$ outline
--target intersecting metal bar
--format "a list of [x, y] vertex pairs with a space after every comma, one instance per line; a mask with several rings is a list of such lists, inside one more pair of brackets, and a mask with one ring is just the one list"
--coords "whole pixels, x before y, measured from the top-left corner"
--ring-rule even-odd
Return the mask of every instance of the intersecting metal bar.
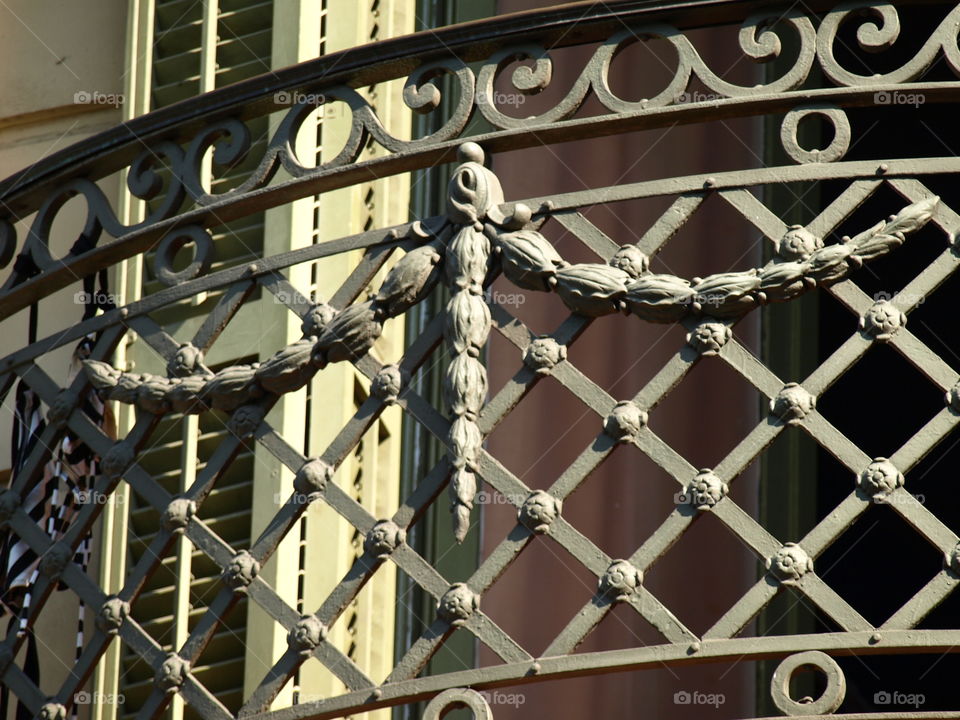
[[661, 369], [637, 394], [634, 399], [637, 404], [652, 411], [667, 394], [674, 389], [699, 360], [701, 356], [688, 345], [684, 345], [681, 349], [674, 354]]
[[946, 553], [952, 550], [960, 543], [960, 537], [951, 529], [947, 526], [912, 495], [903, 488], [899, 488], [896, 492], [897, 497], [890, 502], [892, 508], [932, 544]]
[[129, 318], [126, 323], [129, 328], [137, 333], [139, 337], [165, 361], [169, 361], [176, 353], [179, 348], [178, 343], [155, 321], [146, 314], [135, 317]]
[[552, 213], [550, 217], [568, 231], [572, 233], [603, 260], [607, 260], [619, 249], [619, 245], [611, 239], [591, 222], [582, 214], [582, 213], [573, 211]]
[[849, 632], [870, 630], [874, 627], [865, 619], [815, 573], [806, 573], [797, 585], [808, 598], [812, 600], [822, 611], [834, 619], [840, 627]]
[[866, 467], [871, 458], [850, 441], [818, 412], [814, 411], [802, 420], [801, 426], [830, 453], [854, 473], [858, 473]]
[[806, 226], [807, 230], [817, 237], [825, 237], [843, 222], [861, 205], [874, 194], [884, 181], [879, 180], [858, 180], [853, 182], [846, 188], [824, 209], [811, 221]]
[[960, 577], [946, 569], [936, 575], [907, 602], [880, 626], [880, 630], [897, 629], [908, 629], [914, 627], [954, 591], [960, 583]]
[[686, 222], [706, 197], [706, 193], [691, 193], [689, 194], [682, 194], [673, 201], [671, 205], [642, 236], [637, 243], [637, 247], [646, 254], [651, 256], [658, 252], [666, 242], [672, 238]]
[[732, 638], [745, 627], [762, 608], [776, 595], [780, 588], [779, 584], [766, 574], [756, 583], [719, 619], [703, 635], [703, 640], [710, 640], [724, 638]]
[[777, 241], [782, 238], [787, 229], [786, 224], [759, 200], [747, 188], [719, 191], [718, 195], [739, 212], [743, 217], [749, 221], [770, 240]]
[[891, 456], [890, 461], [897, 467], [906, 472], [917, 464], [955, 429], [960, 422], [960, 416], [945, 408], [932, 418], [913, 436]]
[[[558, 513], [539, 539], [520, 520], [538, 497], [485, 448], [456, 457], [518, 510], [518, 519], [465, 584], [479, 599], [532, 542], [556, 543], [600, 581], [590, 600], [537, 661], [478, 608], [461, 623], [506, 662], [499, 666], [418, 678], [425, 665], [458, 626], [442, 611], [379, 688], [335, 647], [322, 641], [312, 654], [349, 688], [342, 696], [268, 713], [268, 708], [305, 657], [292, 648], [280, 657], [240, 713], [275, 720], [333, 717], [429, 697], [448, 687], [492, 687], [625, 669], [745, 658], [778, 657], [807, 648], [858, 654], [952, 650], [960, 641], [959, 631], [916, 631], [916, 625], [957, 585], [958, 535], [912, 495], [910, 471], [954, 430], [960, 418], [954, 397], [960, 373], [905, 327], [877, 340], [855, 326], [876, 304], [850, 279], [831, 286], [829, 277], [821, 282], [850, 312], [851, 337], [804, 381], [799, 392], [822, 395], [879, 342], [885, 341], [946, 394], [947, 405], [890, 457], [895, 469], [907, 474], [906, 486], [872, 497], [862, 489], [870, 458], [812, 406], [790, 420], [773, 410], [712, 470], [725, 488], [710, 506], [678, 505], [626, 561], [641, 572], [654, 565], [698, 518], [712, 512], [770, 570], [698, 640], [640, 581], [615, 602], [625, 601], [667, 638], [661, 645], [568, 656], [615, 604], [606, 593], [612, 559]], [[505, 118], [479, 101], [471, 84], [455, 111], [464, 122], [413, 142], [389, 137], [365, 101], [353, 101], [355, 125], [387, 151], [371, 161], [345, 152], [345, 164], [294, 171], [280, 134], [270, 144], [293, 178], [271, 185], [254, 180], [242, 191], [200, 198], [197, 206], [129, 230], [122, 241], [94, 249], [0, 294], [0, 317], [66, 284], [66, 271], [84, 275], [146, 249], [163, 233], [196, 221], [199, 230], [219, 214], [228, 220], [316, 191], [449, 159], [472, 112], [482, 113], [494, 129], [480, 137], [493, 151], [689, 122], [780, 112], [795, 120], [802, 104], [832, 102], [826, 116], [833, 123], [845, 108], [870, 104], [875, 89], [903, 87], [899, 79], [852, 76], [823, 49], [834, 41], [829, 25], [849, 11], [836, 9], [816, 28], [802, 12], [786, 15], [812, 64], [779, 89], [714, 86], [681, 33], [667, 35], [698, 79], [718, 91], [719, 101], [697, 107], [617, 105], [605, 97], [606, 67], [620, 41], [598, 32], [599, 22], [615, 23], [626, 9], [647, 19], [631, 0], [614, 15], [592, 7], [583, 18], [587, 36], [604, 42], [561, 107], [536, 118]], [[572, 345], [592, 320], [575, 313], [624, 309], [646, 266], [636, 250], [653, 256], [713, 193], [772, 240], [779, 258], [769, 266], [789, 274], [787, 237], [787, 225], [757, 198], [761, 185], [842, 179], [849, 185], [807, 227], [814, 243], [827, 238], [886, 183], [911, 202], [932, 197], [919, 176], [960, 170], [957, 158], [894, 158], [882, 164], [793, 156], [784, 135], [784, 148], [798, 164], [653, 180], [500, 205], [465, 223], [496, 246], [495, 264], [506, 268], [509, 237], [521, 227], [530, 234], [551, 217], [606, 262], [619, 247], [583, 215], [586, 207], [625, 200], [662, 197], [673, 203], [641, 237], [624, 269], [600, 263], [574, 269], [548, 259], [550, 247], [532, 247], [526, 260], [574, 312], [551, 336], [560, 346]], [[118, 312], [109, 312], [12, 354], [6, 366], [5, 390], [17, 374], [48, 404], [70, 405], [58, 384], [39, 370], [41, 356], [90, 332], [107, 330], [97, 356], [105, 359], [128, 326], [168, 361], [180, 345], [148, 315], [201, 292], [224, 288], [214, 310], [194, 335], [195, 345], [207, 350], [259, 284], [303, 318], [313, 305], [280, 275], [287, 267], [366, 247], [362, 259], [329, 302], [343, 310], [360, 296], [398, 247], [406, 251], [424, 243], [423, 229], [404, 225], [263, 259], [246, 268], [230, 268], [159, 292]], [[882, 636], [823, 580], [832, 570], [812, 564], [875, 503], [886, 503], [944, 556], [945, 567], [884, 623]], [[490, 310], [498, 331], [524, 355], [524, 362], [494, 399], [469, 414], [483, 440], [544, 377], [551, 376], [585, 405], [597, 434], [555, 481], [546, 497], [576, 502], [575, 491], [621, 442], [631, 442], [686, 490], [698, 470], [645, 424], [621, 438], [611, 427], [623, 405], [563, 357], [536, 372], [530, 356], [534, 333], [495, 303]], [[728, 496], [728, 488], [789, 424], [797, 426], [848, 469], [848, 496], [795, 545], [783, 545]], [[845, 632], [790, 637], [734, 638], [784, 585], [831, 617]], [[177, 654], [188, 662], [196, 661], [243, 592], [286, 630], [294, 629], [301, 617], [258, 576], [243, 590], [222, 586]], [[943, 202], [933, 210], [933, 224], [946, 234], [949, 246], [889, 302], [909, 314], [960, 267], [954, 244], [960, 217]], [[702, 358], [693, 334], [709, 320], [696, 307], [682, 324], [692, 334], [636, 396], [631, 411], [652, 412]], [[76, 401], [63, 428], [49, 428], [13, 486], [22, 496], [66, 429], [103, 457], [118, 447], [77, 408]], [[729, 333], [718, 353], [772, 409], [788, 397], [786, 384]], [[317, 620], [331, 626], [385, 561], [365, 550], [317, 610]], [[450, 481], [451, 462], [447, 458], [432, 469], [393, 514], [399, 528], [410, 529]], [[368, 398], [320, 457], [333, 467], [339, 465], [384, 409], [383, 400]], [[455, 588], [423, 557], [401, 542], [389, 559], [438, 602]], [[202, 503], [246, 443], [230, 433], [216, 449], [186, 495]], [[402, 387], [396, 405], [450, 447], [458, 444], [450, 422], [415, 391]], [[134, 602], [176, 537], [161, 528], [127, 579], [120, 596]], [[290, 501], [279, 508], [249, 552], [266, 563], [306, 507]], [[333, 482], [310, 499], [327, 503], [362, 535], [379, 520]], [[462, 58], [444, 59], [412, 54], [409, 87], [422, 88], [430, 73], [448, 73], [452, 81], [477, 80]], [[239, 553], [195, 516], [184, 530], [194, 548], [225, 569]], [[110, 642], [98, 630], [55, 698], [68, 705]], [[150, 507], [164, 513], [174, 498], [134, 461], [119, 474]], [[168, 655], [133, 619], [126, 619], [119, 632], [121, 641], [158, 671]], [[264, 420], [252, 436], [293, 473], [308, 459]], [[415, 372], [438, 347], [444, 319], [438, 316], [399, 360], [402, 371]], [[228, 710], [189, 673], [178, 691], [204, 717], [229, 718]], [[58, 576], [91, 608], [106, 601], [103, 591], [70, 562]], [[39, 555], [57, 546], [18, 509], [8, 524]], [[12, 667], [2, 677], [36, 714], [47, 700]], [[960, 99], [960, 82], [921, 82], [909, 86], [932, 101]], [[89, 530], [98, 509], [85, 507], [58, 545], [72, 548]], [[954, 9], [920, 52], [937, 54], [953, 36], [959, 11]], [[159, 417], [141, 413], [124, 443], [139, 448], [156, 426]], [[243, 117], [206, 128], [222, 134], [267, 111], [266, 97], [255, 97]], [[141, 719], [158, 717], [171, 697], [158, 686], [139, 710]], [[775, 562], [785, 551], [810, 556], [794, 581]], [[55, 580], [44, 575], [36, 584], [29, 622], [35, 621]], [[609, 114], [579, 118], [576, 112], [590, 87]], [[837, 87], [799, 89], [816, 61]], [[367, 350], [353, 365], [370, 381], [384, 368]], [[750, 3], [723, 3], [722, 17], [742, 19]], [[486, 63], [480, 72], [502, 70], [486, 48], [472, 48]], [[110, 494], [121, 478], [99, 477], [94, 488]], [[785, 298], [752, 291], [746, 305]], [[536, 74], [551, 61], [523, 51], [519, 58], [534, 58]], [[38, 196], [32, 191], [11, 198], [27, 208]], [[658, 278], [682, 294], [690, 283]], [[592, 294], [604, 297], [594, 305], [570, 300]], [[80, 396], [88, 385], [80, 377], [68, 389]], [[400, 75], [400, 67], [386, 62], [379, 74]], [[739, 317], [724, 317], [719, 330], [734, 328]], [[567, 37], [572, 15], [553, 30]], [[454, 202], [447, 223], [463, 224]], [[896, 232], [875, 242], [896, 245]], [[541, 41], [528, 26], [520, 36]], [[474, 149], [461, 152], [480, 166]], [[197, 131], [182, 126], [178, 140]]]
[[825, 519], [809, 530], [799, 543], [811, 557], [816, 558], [860, 516], [870, 507], [870, 501], [863, 493], [851, 492], [844, 500], [827, 515]]
[[247, 279], [228, 285], [215, 306], [204, 319], [200, 327], [195, 333], [191, 342], [197, 348], [206, 353], [254, 290], [255, 284]]
[[374, 246], [367, 248], [360, 262], [329, 301], [330, 305], [337, 309], [341, 309], [352, 303], [369, 284], [378, 271], [382, 268], [398, 245], [397, 243], [389, 243]]

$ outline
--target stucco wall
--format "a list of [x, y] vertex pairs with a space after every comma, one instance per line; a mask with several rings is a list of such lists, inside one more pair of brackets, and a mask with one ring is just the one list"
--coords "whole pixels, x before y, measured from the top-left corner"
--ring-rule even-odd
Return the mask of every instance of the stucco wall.
[[[97, 0], [93, 2], [60, 2], [56, 0], [8, 0], [0, 6], [0, 90], [4, 100], [0, 108], [0, 176], [6, 177], [86, 137], [115, 125], [122, 119], [121, 92], [124, 82], [127, 3], [122, 0]], [[39, 618], [37, 637], [41, 669], [40, 686], [45, 693], [54, 694], [73, 666], [78, 603], [71, 592], [58, 592], [50, 600]], [[74, 296], [82, 289], [79, 281], [39, 304], [37, 338], [47, 337], [77, 323], [84, 309]], [[61, 255], [77, 240], [77, 227], [82, 227], [86, 209], [80, 200], [74, 199], [63, 209], [54, 226], [51, 247], [54, 257]], [[0, 354], [5, 354], [27, 342], [27, 313], [23, 313], [0, 324]], [[13, 399], [11, 391], [0, 413], [0, 469], [9, 468]], [[47, 355], [39, 365], [55, 379], [61, 382], [67, 375], [72, 347]], [[118, 196], [117, 178], [109, 178], [100, 185], [111, 201]], [[17, 223], [18, 237], [25, 237], [31, 217]], [[6, 280], [11, 268], [0, 269], [0, 283]], [[92, 628], [92, 618], [88, 612], [87, 629]]]

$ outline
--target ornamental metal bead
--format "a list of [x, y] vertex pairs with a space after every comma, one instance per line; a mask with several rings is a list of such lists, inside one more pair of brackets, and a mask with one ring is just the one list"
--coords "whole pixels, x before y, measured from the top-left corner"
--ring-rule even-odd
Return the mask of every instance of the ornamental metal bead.
[[796, 425], [816, 408], [816, 397], [807, 391], [799, 383], [792, 382], [785, 385], [774, 399], [770, 401], [771, 412], [785, 423], [789, 425]]
[[319, 337], [325, 327], [326, 327], [336, 314], [336, 310], [332, 307], [323, 303], [312, 305], [308, 312], [304, 315], [301, 327], [301, 331], [305, 337]]
[[561, 345], [553, 337], [542, 337], [533, 340], [524, 352], [523, 360], [525, 364], [539, 374], [546, 375], [556, 365], [567, 358], [567, 349], [565, 345]]
[[959, 542], [946, 557], [946, 565], [956, 574], [960, 575], [960, 544]]
[[323, 492], [332, 477], [334, 470], [329, 464], [318, 458], [307, 461], [300, 469], [294, 478], [293, 485], [297, 492], [307, 495], [319, 492]]
[[628, 600], [641, 585], [643, 577], [642, 572], [626, 560], [619, 559], [613, 561], [599, 580], [599, 593], [611, 600], [620, 602]]
[[166, 693], [173, 693], [182, 685], [190, 671], [190, 666], [188, 661], [176, 654], [171, 652], [163, 662], [157, 672], [155, 678], [155, 682], [158, 687]]
[[689, 492], [695, 507], [700, 510], [710, 509], [722, 500], [729, 491], [728, 485], [710, 469], [701, 469], [690, 485]]
[[808, 259], [813, 253], [824, 247], [823, 240], [799, 225], [791, 225], [778, 244], [777, 250], [780, 257], [788, 261], [793, 260], [803, 261]]
[[0, 529], [6, 528], [10, 520], [20, 506], [21, 502], [19, 495], [16, 491], [9, 489], [0, 492]]
[[371, 555], [382, 560], [390, 556], [395, 549], [405, 542], [406, 536], [405, 530], [401, 528], [391, 520], [381, 520], [375, 524], [368, 533], [364, 541], [364, 549]]
[[314, 614], [302, 617], [290, 630], [288, 634], [288, 645], [302, 655], [309, 655], [327, 636], [327, 629]]
[[406, 383], [405, 375], [397, 365], [384, 365], [371, 382], [371, 394], [380, 399], [387, 405], [391, 405], [395, 403], [401, 391]]
[[649, 257], [634, 245], [623, 245], [612, 257], [609, 262], [610, 265], [625, 272], [633, 278], [637, 278], [649, 271]]
[[560, 515], [562, 508], [562, 501], [542, 490], [534, 490], [526, 499], [518, 511], [518, 519], [525, 526], [534, 532], [542, 534], [547, 532], [550, 526]]
[[242, 550], [235, 555], [223, 571], [222, 578], [225, 584], [237, 591], [241, 591], [249, 585], [259, 573], [260, 564], [248, 551]]
[[47, 420], [52, 425], [59, 426], [65, 424], [69, 416], [77, 403], [78, 399], [76, 394], [68, 389], [65, 389], [60, 391], [49, 409], [47, 413]]
[[236, 409], [228, 422], [228, 428], [237, 438], [243, 438], [251, 436], [257, 429], [265, 417], [265, 408], [259, 405], [243, 405]]
[[732, 337], [732, 332], [730, 327], [721, 322], [704, 318], [686, 336], [687, 343], [703, 356], [716, 356], [720, 350]]
[[185, 343], [180, 345], [178, 350], [168, 364], [167, 368], [170, 375], [174, 377], [183, 377], [198, 373], [206, 375], [211, 373], [203, 363], [204, 357], [202, 350], [189, 343]]
[[181, 497], [172, 499], [165, 509], [161, 519], [162, 526], [170, 532], [178, 532], [183, 530], [189, 523], [191, 519], [196, 513], [197, 508], [195, 502], [186, 498]]
[[66, 720], [67, 715], [67, 711], [64, 705], [52, 701], [44, 704], [40, 709], [37, 717], [41, 720]]
[[129, 603], [116, 596], [110, 596], [104, 602], [99, 609], [96, 620], [97, 627], [106, 634], [111, 635], [116, 634], [131, 610]]
[[795, 543], [789, 542], [781, 547], [774, 556], [768, 559], [766, 564], [768, 569], [783, 582], [791, 583], [797, 581], [807, 573], [813, 571], [813, 561], [802, 547]]
[[452, 626], [461, 626], [479, 609], [479, 596], [464, 583], [460, 582], [452, 585], [438, 601], [438, 615]]
[[906, 315], [890, 302], [884, 300], [876, 303], [869, 308], [859, 321], [859, 327], [863, 332], [879, 341], [886, 341], [902, 327], [906, 325], [907, 320]]
[[50, 547], [41, 557], [38, 568], [41, 573], [51, 578], [58, 578], [72, 558], [74, 553], [69, 547], [62, 542], [58, 542]]
[[109, 478], [114, 479], [119, 478], [129, 467], [134, 462], [135, 454], [133, 446], [124, 439], [115, 443], [101, 460], [100, 467], [101, 471]]
[[635, 439], [639, 434], [641, 430], [647, 423], [648, 417], [647, 413], [631, 401], [619, 401], [606, 419], [604, 426], [605, 432], [619, 442], [625, 442]]
[[904, 476], [890, 461], [882, 457], [877, 457], [859, 475], [858, 483], [861, 489], [875, 500], [880, 500], [886, 497], [904, 484]]
[[960, 382], [947, 392], [945, 397], [947, 406], [956, 413], [960, 414]]

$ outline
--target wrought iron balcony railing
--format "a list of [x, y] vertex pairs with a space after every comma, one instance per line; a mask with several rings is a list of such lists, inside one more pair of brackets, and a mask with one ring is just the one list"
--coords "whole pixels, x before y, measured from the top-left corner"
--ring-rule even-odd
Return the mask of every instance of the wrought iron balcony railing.
[[[774, 2], [583, 3], [464, 25], [339, 53], [245, 82], [151, 113], [73, 146], [0, 183], [0, 264], [13, 266], [0, 295], [1, 320], [82, 278], [153, 248], [163, 290], [7, 353], [0, 361], [0, 387], [5, 393], [21, 378], [50, 409], [44, 434], [0, 500], [0, 522], [43, 558], [25, 623], [32, 624], [59, 581], [99, 612], [97, 629], [65, 684], [48, 698], [14, 662], [23, 638], [13, 631], [0, 644], [2, 680], [35, 715], [62, 719], [110, 643], [123, 642], [156, 670], [156, 686], [139, 715], [155, 718], [177, 693], [207, 718], [232, 715], [190, 671], [226, 612], [243, 593], [289, 632], [289, 647], [239, 710], [243, 717], [325, 718], [429, 699], [425, 717], [436, 718], [449, 704], [466, 704], [479, 719], [492, 713], [478, 691], [571, 676], [761, 657], [781, 660], [770, 689], [774, 705], [787, 715], [832, 715], [844, 701], [845, 675], [830, 655], [951, 652], [960, 645], [960, 629], [917, 629], [920, 621], [952, 592], [960, 578], [960, 537], [906, 489], [909, 472], [960, 420], [960, 373], [906, 328], [906, 317], [957, 269], [955, 237], [960, 217], [928, 188], [926, 178], [960, 171], [956, 156], [912, 157], [896, 148], [879, 160], [850, 160], [850, 109], [877, 105], [877, 95], [921, 94], [927, 104], [954, 103], [960, 95], [959, 8], [942, 5], [942, 19], [908, 61], [883, 73], [863, 72], [836, 59], [837, 34], [854, 24], [860, 51], [883, 52], [896, 44], [902, 12], [887, 4], [818, 2], [786, 10]], [[791, 164], [673, 177], [534, 198], [504, 198], [497, 176], [484, 165], [487, 156], [531, 146], [750, 115], [778, 118], [780, 146]], [[242, 442], [252, 437], [296, 474], [295, 492], [331, 506], [365, 537], [363, 555], [321, 606], [302, 618], [257, 573], [307, 507], [292, 496], [250, 548], [231, 547], [195, 514]], [[361, 181], [457, 161], [445, 215], [365, 232], [211, 273], [217, 250], [209, 229], [242, 216]], [[68, 428], [103, 459], [94, 491], [109, 496], [122, 480], [163, 515], [160, 533], [117, 595], [108, 596], [71, 559], [103, 507], [88, 503], [56, 544], [23, 511], [24, 498]], [[885, 503], [944, 556], [943, 569], [881, 625], [869, 622], [819, 576], [816, 559], [875, 502]], [[816, 399], [877, 343], [887, 343], [946, 394], [944, 409], [888, 459], [869, 456], [816, 411]], [[782, 543], [729, 496], [730, 486], [780, 433], [799, 426], [851, 472], [847, 498], [796, 542]], [[581, 482], [620, 443], [638, 446], [690, 495], [628, 559], [611, 558], [563, 518]], [[694, 633], [644, 585], [644, 575], [685, 531], [707, 513], [716, 516], [768, 569], [707, 632]], [[699, 471], [647, 426], [658, 404], [700, 362], [725, 362], [758, 391], [770, 414], [713, 469]], [[547, 536], [596, 577], [596, 593], [542, 653], [533, 655], [483, 612], [483, 596], [527, 546]], [[548, 375], [578, 396], [597, 416], [597, 439], [547, 490], [533, 491], [484, 447], [484, 438]], [[380, 684], [324, 638], [347, 604], [384, 563], [394, 563], [437, 601], [436, 617]], [[388, 518], [373, 517], [329, 479], [378, 414], [394, 403], [444, 442], [449, 452]], [[745, 348], [734, 332], [739, 319], [765, 304], [790, 301], [806, 292], [829, 292], [854, 314], [848, 341], [806, 378], [780, 378]], [[596, 316], [621, 312], [625, 322], [681, 323], [688, 339], [637, 396], [618, 402], [571, 364], [566, 353]], [[179, 535], [222, 567], [222, 588], [181, 648], [165, 653], [129, 612], [146, 582]], [[761, 267], [691, 279], [651, 272], [649, 262], [710, 195], [721, 198], [769, 239], [771, 260]], [[462, 536], [473, 509], [478, 477], [516, 505], [516, 526], [465, 582], [451, 582], [405, 542], [405, 534], [447, 487], [457, 536]], [[277, 400], [335, 362], [350, 362], [372, 382], [372, 395], [319, 458], [307, 458], [263, 418]], [[138, 452], [164, 414], [227, 411], [232, 431], [182, 497], [172, 497], [137, 464]], [[208, 371], [202, 357], [257, 287], [281, 299], [303, 322], [303, 338], [262, 363]], [[850, 279], [862, 265], [897, 249], [925, 226], [939, 233], [943, 251], [895, 298], [874, 300]], [[613, 91], [608, 76], [621, 48], [656, 38], [671, 45], [678, 59], [670, 83], [655, 97], [626, 101]], [[455, 96], [452, 113], [433, 134], [411, 140], [391, 136], [355, 87], [406, 77], [403, 99], [412, 112], [430, 113], [440, 107], [441, 87]], [[585, 45], [591, 56], [557, 105], [533, 117], [516, 118], [498, 107], [496, 80], [506, 67], [519, 63], [509, 80], [517, 93], [534, 94], [551, 84], [551, 48]], [[776, 71], [762, 84], [737, 86], [709, 67], [686, 34], [690, 29], [740, 23], [740, 52], [754, 62], [776, 61]], [[740, 633], [782, 587], [792, 587], [838, 625], [835, 632], [741, 638]], [[386, 323], [423, 300], [440, 282], [450, 289], [450, 301], [396, 365], [382, 366], [368, 351]], [[582, 216], [582, 207], [652, 197], [667, 198], [670, 207], [636, 244], [619, 247]], [[483, 292], [500, 273], [521, 289], [556, 294], [571, 314], [553, 334], [540, 338]], [[768, 184], [838, 180], [846, 186], [806, 227], [790, 227], [752, 193]], [[316, 167], [305, 166], [293, 147], [302, 122], [320, 104], [342, 104], [352, 116], [351, 132], [337, 158]], [[620, 604], [631, 607], [663, 635], [659, 645], [574, 654], [574, 650], [607, 613]], [[325, 303], [313, 304], [280, 275], [286, 268], [360, 248], [364, 259]], [[215, 195], [201, 182], [203, 157], [212, 148], [217, 166], [237, 164], [250, 151], [249, 119], [281, 111], [283, 115], [254, 171], [237, 187]], [[309, 657], [325, 665], [350, 689], [346, 694], [271, 711], [279, 691]], [[502, 658], [500, 665], [431, 676], [420, 671], [453, 632], [470, 632]], [[171, 337], [149, 315], [158, 309], [214, 288], [227, 291], [193, 337]], [[91, 385], [106, 399], [136, 405], [138, 420], [127, 436], [114, 443], [78, 407]], [[110, 367], [110, 356], [127, 331], [135, 331], [169, 362], [169, 376], [133, 375]], [[490, 399], [480, 354], [493, 330], [524, 353], [513, 380]], [[97, 332], [87, 372], [63, 387], [39, 367], [43, 356]], [[445, 416], [408, 386], [408, 378], [443, 345], [452, 359], [444, 381]], [[124, 169], [130, 196], [152, 201], [147, 219], [126, 227], [96, 182]], [[80, 243], [56, 258], [48, 241], [59, 210], [75, 195], [88, 205]], [[831, 242], [835, 228], [882, 188], [892, 188], [903, 200], [858, 234]], [[568, 263], [539, 231], [554, 222], [578, 237], [597, 259], [589, 263]], [[825, 691], [810, 703], [790, 697], [789, 678], [801, 665], [813, 665], [827, 678]], [[810, 114], [824, 118], [834, 135], [820, 150], [801, 147], [797, 125]], [[358, 299], [396, 249], [407, 251], [369, 300]], [[196, 247], [194, 262], [177, 270], [173, 257], [186, 242]], [[357, 160], [368, 141], [388, 151], [375, 159]], [[480, 115], [486, 130], [465, 138], [468, 122]], [[18, 238], [13, 223], [32, 215], [29, 231]], [[695, 82], [710, 92], [685, 102]], [[794, 58], [779, 57], [788, 37]]]

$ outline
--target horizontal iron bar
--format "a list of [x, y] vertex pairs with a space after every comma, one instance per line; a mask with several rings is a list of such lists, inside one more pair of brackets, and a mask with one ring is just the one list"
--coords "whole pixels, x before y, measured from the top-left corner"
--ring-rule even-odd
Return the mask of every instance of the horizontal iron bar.
[[[680, 29], [693, 28], [737, 22], [759, 10], [782, 7], [780, 0], [623, 0], [611, 4], [586, 0], [548, 9], [509, 14], [375, 42], [267, 73], [132, 119], [53, 154], [0, 182], [0, 202], [18, 217], [32, 212], [52, 189], [69, 178], [80, 175], [96, 180], [129, 164], [144, 146], [162, 139], [185, 139], [213, 120], [231, 117], [246, 119], [264, 115], [276, 109], [271, 97], [278, 92], [305, 91], [337, 85], [360, 87], [405, 76], [424, 63], [453, 56], [468, 62], [483, 60], [501, 47], [534, 42], [556, 48], [604, 40], [630, 23], [668, 23]], [[834, 3], [826, 0], [808, 0], [804, 7], [809, 11], [825, 10]]]
[[701, 641], [699, 650], [692, 652], [688, 643], [660, 645], [536, 659], [539, 670], [533, 668], [531, 662], [506, 664], [415, 679], [380, 686], [381, 696], [375, 697], [368, 691], [350, 693], [321, 701], [302, 704], [249, 717], [244, 720], [321, 720], [338, 717], [355, 710], [363, 712], [429, 698], [448, 688], [465, 687], [488, 689], [520, 685], [556, 679], [635, 670], [667, 664], [674, 666], [733, 660], [740, 661], [784, 657], [804, 650], [819, 650], [828, 654], [847, 655], [942, 653], [960, 653], [960, 630], [905, 630], [884, 632], [880, 642], [871, 641], [874, 632], [844, 632], [772, 637], [746, 637], [733, 639]]

